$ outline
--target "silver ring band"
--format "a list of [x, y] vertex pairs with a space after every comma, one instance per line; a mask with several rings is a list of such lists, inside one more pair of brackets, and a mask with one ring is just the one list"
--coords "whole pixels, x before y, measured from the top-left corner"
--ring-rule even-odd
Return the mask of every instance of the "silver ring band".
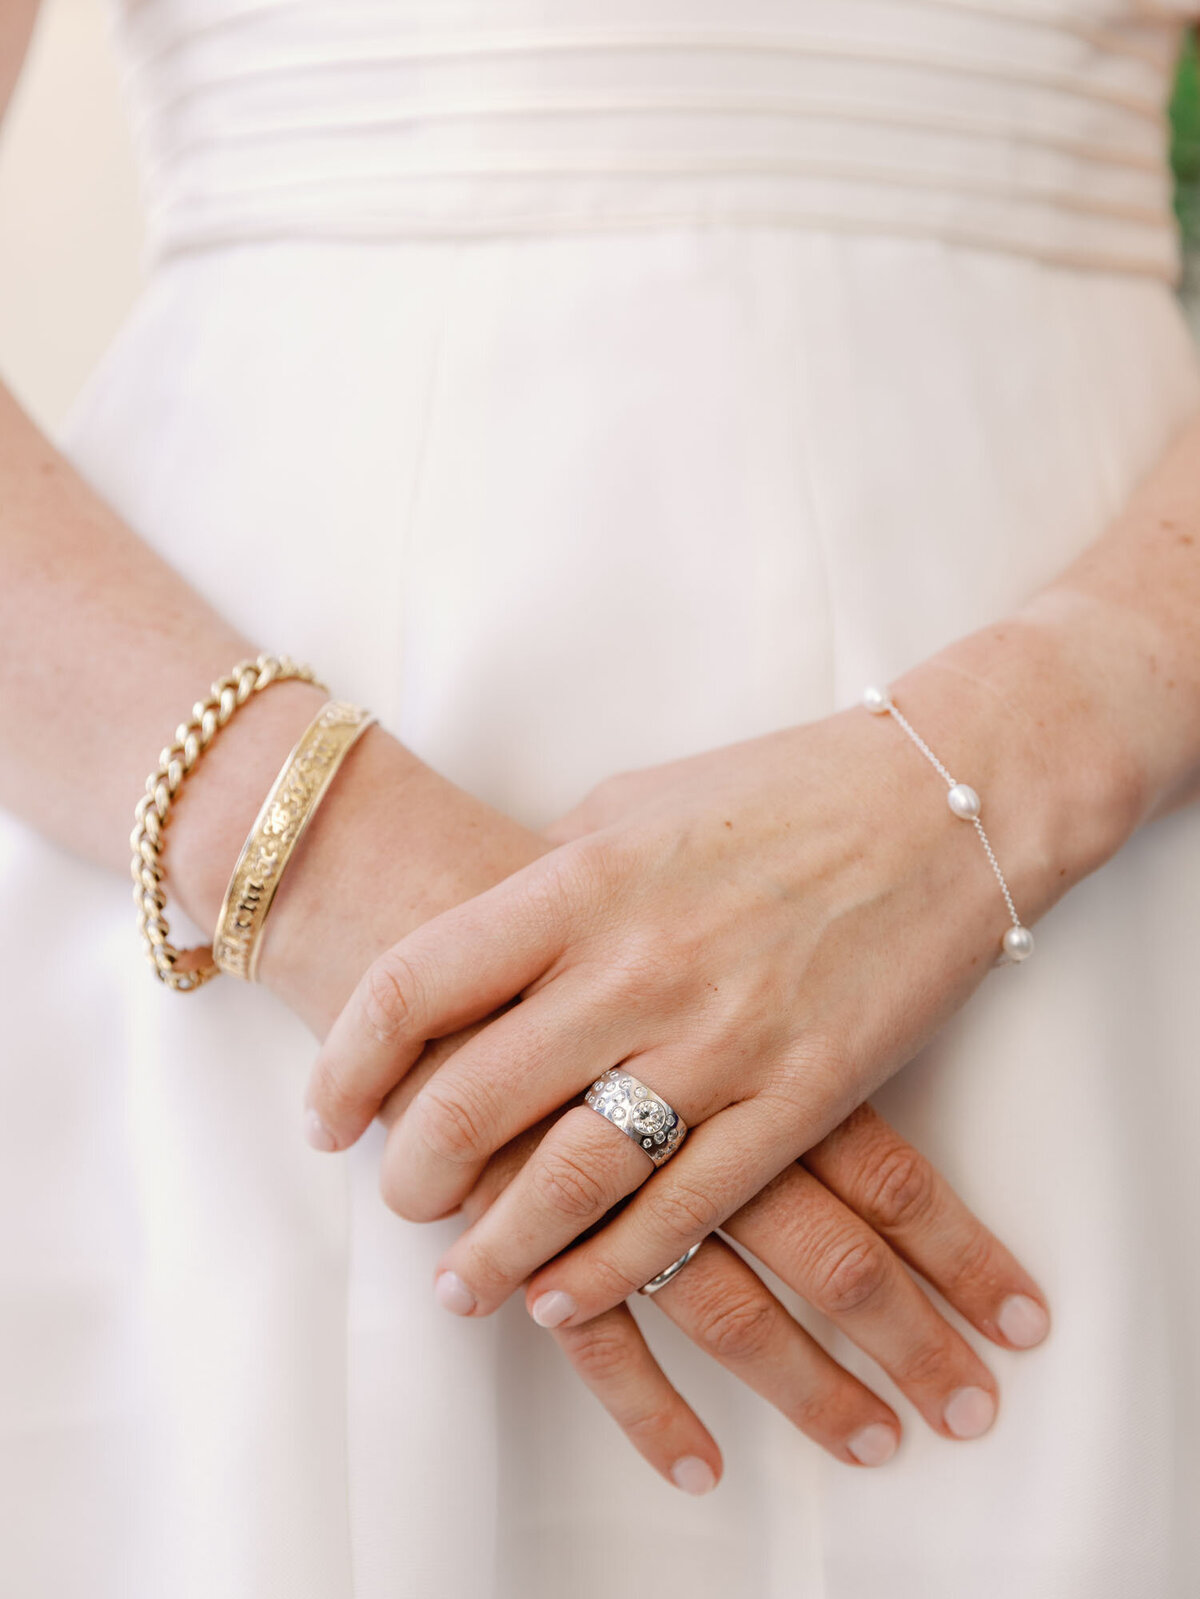
[[696, 1255], [705, 1240], [701, 1240], [692, 1246], [678, 1259], [640, 1288], [638, 1292], [645, 1295], [652, 1295], [672, 1280]]
[[656, 1167], [663, 1165], [680, 1147], [687, 1133], [686, 1123], [669, 1104], [633, 1075], [620, 1068], [612, 1068], [603, 1073], [585, 1093], [585, 1103], [625, 1133], [644, 1150]]

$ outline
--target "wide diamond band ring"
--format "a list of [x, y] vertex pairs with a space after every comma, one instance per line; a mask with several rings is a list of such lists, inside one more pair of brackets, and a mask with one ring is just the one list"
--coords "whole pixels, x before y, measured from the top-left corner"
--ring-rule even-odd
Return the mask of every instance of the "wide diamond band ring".
[[665, 1286], [691, 1261], [701, 1248], [704, 1240], [693, 1245], [678, 1259], [640, 1288], [638, 1292], [647, 1296], [652, 1295]]
[[594, 1082], [585, 1095], [585, 1102], [638, 1144], [657, 1167], [663, 1165], [680, 1147], [687, 1133], [686, 1124], [671, 1106], [630, 1073], [620, 1068], [611, 1068]]

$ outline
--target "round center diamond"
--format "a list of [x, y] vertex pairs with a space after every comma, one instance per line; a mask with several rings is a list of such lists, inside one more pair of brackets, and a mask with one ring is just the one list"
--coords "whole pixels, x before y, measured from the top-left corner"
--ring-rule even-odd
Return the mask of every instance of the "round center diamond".
[[667, 1113], [663, 1104], [655, 1100], [648, 1100], [635, 1104], [631, 1117], [632, 1124], [639, 1134], [653, 1134], [660, 1131], [666, 1125]]

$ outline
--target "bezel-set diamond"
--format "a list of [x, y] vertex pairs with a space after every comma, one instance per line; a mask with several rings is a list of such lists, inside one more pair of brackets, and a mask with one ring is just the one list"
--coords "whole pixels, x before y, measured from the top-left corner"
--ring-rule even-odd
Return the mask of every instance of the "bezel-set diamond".
[[631, 1074], [619, 1068], [610, 1068], [593, 1083], [585, 1095], [585, 1102], [642, 1147], [657, 1168], [674, 1154], [682, 1143], [687, 1131], [686, 1125], [669, 1104]]

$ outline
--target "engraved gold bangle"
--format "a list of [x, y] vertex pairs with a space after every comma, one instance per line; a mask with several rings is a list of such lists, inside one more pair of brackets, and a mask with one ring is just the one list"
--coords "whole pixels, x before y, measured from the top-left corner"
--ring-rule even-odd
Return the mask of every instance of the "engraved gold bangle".
[[289, 755], [265, 799], [234, 868], [219, 915], [213, 945], [214, 960], [221, 971], [256, 982], [258, 954], [267, 917], [287, 864], [349, 750], [376, 718], [370, 711], [344, 702], [330, 701], [318, 712]]
[[274, 682], [291, 678], [318, 684], [310, 668], [297, 664], [285, 656], [260, 655], [257, 659], [240, 661], [228, 675], [212, 683], [208, 698], [193, 705], [191, 719], [176, 728], [175, 742], [161, 752], [157, 769], [146, 779], [145, 791], [136, 808], [131, 838], [134, 899], [147, 958], [160, 982], [178, 992], [192, 991], [218, 974], [209, 947], [180, 950], [171, 943], [165, 909], [163, 850], [172, 804], [180, 788], [219, 731], [248, 699]]

